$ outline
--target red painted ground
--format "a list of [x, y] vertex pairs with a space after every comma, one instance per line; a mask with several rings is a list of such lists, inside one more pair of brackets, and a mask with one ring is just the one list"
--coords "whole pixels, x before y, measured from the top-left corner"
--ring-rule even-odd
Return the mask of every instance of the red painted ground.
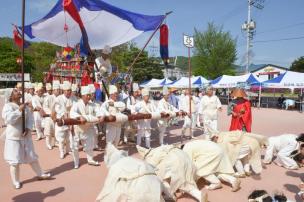
[[[40, 202], [44, 201], [49, 202], [64, 202], [68, 201], [75, 202], [81, 202], [94, 201], [96, 197], [103, 185], [104, 180], [107, 174], [107, 170], [104, 164], [99, 167], [88, 166], [83, 152], [80, 153], [81, 161], [81, 167], [77, 170], [73, 169], [72, 157], [70, 155], [61, 161], [59, 158], [59, 153], [57, 149], [50, 151], [46, 149], [44, 140], [38, 142], [34, 141], [36, 151], [39, 156], [40, 162], [43, 168], [51, 171], [53, 175], [53, 179], [46, 181], [37, 181], [34, 176], [33, 172], [28, 165], [22, 165], [21, 170], [21, 179], [23, 184], [23, 188], [19, 190], [15, 190], [11, 184], [8, 165], [3, 159], [3, 146], [4, 142], [0, 140], [0, 202], [14, 201], [21, 202]], [[229, 186], [224, 185], [223, 189], [208, 192], [210, 202], [244, 202], [251, 191], [255, 189], [266, 189], [270, 194], [277, 190], [281, 190], [287, 195], [290, 200], [301, 201], [295, 196], [298, 191], [297, 185], [304, 180], [303, 168], [297, 171], [291, 171], [272, 165], [268, 165], [263, 171], [260, 177], [253, 177], [242, 179], [242, 189], [236, 193], [232, 193]], [[304, 114], [293, 111], [284, 111], [272, 109], [253, 109], [253, 132], [270, 136], [285, 133], [293, 133], [297, 134], [304, 131]], [[230, 122], [230, 118], [226, 116], [226, 109], [221, 113], [220, 120], [220, 130], [227, 130]], [[170, 142], [177, 142], [175, 136], [180, 133], [180, 129], [172, 129], [169, 136]], [[102, 162], [103, 156], [103, 152], [96, 152], [96, 159]], [[183, 197], [177, 201], [195, 201], [187, 197]], [[129, 147], [130, 153], [134, 153], [135, 150]], [[3, 101], [0, 101], [0, 106], [2, 106]], [[196, 131], [197, 136], [201, 131]], [[206, 191], [202, 186], [199, 187]], [[0, 121], [1, 125], [4, 122]]]

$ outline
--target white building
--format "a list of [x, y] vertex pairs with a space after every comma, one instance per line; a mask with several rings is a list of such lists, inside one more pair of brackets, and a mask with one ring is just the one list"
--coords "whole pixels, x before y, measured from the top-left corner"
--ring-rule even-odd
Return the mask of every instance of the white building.
[[162, 70], [163, 72], [164, 78], [171, 78], [180, 79], [182, 77], [186, 77], [188, 76], [188, 72], [184, 71], [179, 68], [175, 67], [176, 68], [167, 68], [166, 70], [166, 68]]
[[290, 69], [283, 67], [282, 67], [275, 65], [270, 64], [266, 64], [266, 65], [260, 67], [250, 72], [259, 78], [260, 78], [260, 81], [264, 81], [275, 78], [275, 77], [279, 76], [279, 75], [284, 73]]

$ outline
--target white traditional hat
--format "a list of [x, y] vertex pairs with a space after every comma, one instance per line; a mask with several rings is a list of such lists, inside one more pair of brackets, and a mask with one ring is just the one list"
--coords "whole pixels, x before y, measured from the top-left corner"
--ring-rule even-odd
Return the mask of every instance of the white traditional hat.
[[109, 85], [109, 93], [110, 95], [113, 94], [117, 93], [118, 91], [117, 87], [114, 85]]
[[29, 88], [29, 83], [31, 82], [25, 82], [24, 84], [24, 88], [27, 89]]
[[86, 95], [91, 94], [90, 87], [88, 86], [82, 86], [81, 89], [81, 95]]
[[94, 84], [88, 84], [88, 86], [90, 90], [91, 94], [94, 94], [96, 90]]
[[68, 81], [64, 81], [62, 85], [62, 90], [71, 90], [71, 83]]
[[42, 89], [43, 88], [43, 84], [41, 83], [36, 83], [35, 87], [35, 91], [38, 91]]
[[147, 88], [144, 88], [144, 90], [143, 88], [141, 92], [142, 96], [149, 96], [149, 89]]
[[33, 83], [29, 82], [28, 85], [29, 90], [30, 89], [34, 89], [34, 87], [35, 87]]
[[212, 86], [210, 85], [206, 87], [206, 91], [213, 90]]
[[139, 87], [138, 83], [133, 83], [133, 87], [132, 85], [133, 89], [133, 92], [140, 90]]
[[108, 54], [107, 55], [111, 53], [112, 52], [112, 48], [110, 46], [106, 45], [104, 48], [103, 50], [102, 48], [102, 53], [104, 54]]
[[53, 80], [53, 87], [52, 85], [53, 89], [53, 90], [57, 90], [60, 89], [60, 81], [58, 80]]
[[52, 86], [51, 83], [46, 83], [46, 89], [47, 91], [52, 90]]
[[78, 88], [77, 85], [78, 84], [72, 84], [71, 88], [72, 92], [76, 92]]
[[163, 95], [169, 95], [170, 93], [167, 86], [164, 86], [163, 89]]
[[5, 103], [9, 102], [9, 98], [10, 98], [12, 93], [14, 89], [15, 88], [7, 88], [5, 91], [4, 95], [5, 99]]

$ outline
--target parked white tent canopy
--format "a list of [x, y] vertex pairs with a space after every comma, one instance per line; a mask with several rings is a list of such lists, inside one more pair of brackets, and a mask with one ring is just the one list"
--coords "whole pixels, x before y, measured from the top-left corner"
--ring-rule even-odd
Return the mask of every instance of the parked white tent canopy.
[[263, 87], [270, 88], [287, 88], [292, 89], [299, 88], [303, 89], [304, 87], [304, 73], [295, 72], [291, 71], [288, 71], [282, 74], [277, 77], [267, 81], [263, 82]]
[[195, 87], [201, 87], [210, 83], [207, 79], [201, 76], [196, 76], [195, 78], [197, 79], [191, 84]]
[[259, 83], [259, 81], [257, 77], [250, 73], [248, 74], [247, 74], [239, 76], [234, 76], [224, 75], [217, 78], [211, 81], [211, 85], [215, 88], [232, 88], [237, 87], [238, 83], [243, 83], [247, 82], [248, 84], [255, 83]]
[[172, 83], [172, 81], [166, 78], [164, 79], [152, 79], [148, 81], [141, 84], [140, 83], [140, 87], [147, 88], [159, 88], [170, 83]]
[[[189, 77], [181, 77], [180, 79], [175, 81], [170, 84], [168, 84], [168, 87], [177, 88], [188, 88], [189, 86]], [[210, 82], [208, 80], [201, 76], [194, 76], [196, 77], [191, 77], [191, 87], [194, 88], [200, 87]]]

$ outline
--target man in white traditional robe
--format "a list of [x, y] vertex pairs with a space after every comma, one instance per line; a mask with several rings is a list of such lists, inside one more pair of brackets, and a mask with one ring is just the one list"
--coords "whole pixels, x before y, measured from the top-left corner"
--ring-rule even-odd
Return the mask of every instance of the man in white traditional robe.
[[[56, 99], [54, 108], [56, 119], [70, 118], [69, 117], [70, 109], [71, 109], [73, 102], [71, 99], [71, 83], [65, 80], [61, 87], [63, 91], [63, 94], [59, 95]], [[63, 159], [65, 155], [69, 152], [70, 148], [69, 143], [69, 136], [71, 135], [71, 131], [69, 126], [63, 125], [65, 126], [59, 126], [56, 122], [55, 127], [55, 136], [58, 143], [60, 158]], [[65, 145], [66, 149], [63, 149]]]
[[77, 84], [72, 84], [71, 87], [72, 94], [71, 95], [71, 99], [73, 103], [73, 104], [77, 102], [79, 99], [79, 97], [77, 96], [79, 96], [77, 92], [78, 90]]
[[263, 145], [267, 144], [267, 138], [261, 135], [250, 133], [239, 131], [217, 132], [212, 132], [211, 139], [213, 141], [220, 145], [224, 150], [227, 155], [228, 155], [231, 162], [234, 166], [236, 170], [235, 176], [243, 178], [251, 175], [251, 168], [256, 174], [260, 174], [262, 171], [262, 167], [261, 152]]
[[[140, 89], [138, 83], [134, 83], [132, 84], [133, 89], [131, 90], [133, 90], [127, 99], [126, 104], [127, 109], [133, 114], [137, 112], [135, 110], [135, 105], [139, 102], [141, 101], [141, 94]], [[135, 136], [137, 132], [137, 122], [136, 120], [134, 121], [129, 121], [124, 124], [125, 125], [124, 136], [124, 142], [133, 141], [135, 140]]]
[[[88, 86], [90, 90], [91, 98], [91, 102], [94, 106], [96, 112], [99, 111], [100, 111], [100, 107], [102, 106], [102, 102], [101, 101], [97, 101], [96, 98], [95, 94], [96, 90], [94, 84], [88, 84]], [[102, 127], [101, 123], [98, 123], [94, 124], [95, 131], [94, 140], [94, 150], [98, 150], [100, 151], [101, 149], [98, 144], [98, 138], [99, 136], [102, 132]]]
[[74, 167], [76, 170], [79, 166], [79, 154], [78, 152], [80, 139], [84, 144], [85, 150], [87, 157], [88, 164], [96, 166], [100, 164], [92, 158], [95, 156], [93, 151], [95, 144], [94, 138], [96, 132], [94, 126], [99, 120], [97, 117], [97, 111], [96, 113], [97, 108], [95, 106], [91, 101], [91, 91], [89, 86], [81, 86], [81, 92], [82, 98], [78, 102], [73, 104], [70, 113], [70, 118], [77, 119], [81, 121], [86, 124], [78, 125], [74, 125], [74, 134], [70, 139], [72, 147], [72, 151], [74, 160]]
[[215, 143], [211, 141], [205, 140], [195, 140], [185, 144], [182, 149], [187, 153], [192, 161], [196, 168], [196, 172], [197, 180], [202, 177], [207, 180], [211, 184], [206, 188], [210, 190], [218, 189], [222, 187], [220, 180], [227, 182], [232, 185], [232, 191], [234, 192], [240, 189], [240, 180], [234, 177], [234, 172], [233, 167], [229, 158], [225, 151], [221, 147]]
[[32, 104], [34, 112], [34, 122], [36, 130], [36, 136], [37, 134], [36, 140], [38, 140], [42, 139], [44, 135], [43, 134], [42, 122], [43, 118], [41, 115], [41, 113], [43, 113], [43, 107], [44, 98], [43, 94], [44, 94], [43, 88], [43, 84], [42, 83], [38, 83], [35, 89], [36, 93], [37, 94], [32, 97]]
[[218, 129], [218, 112], [221, 111], [222, 111], [221, 103], [219, 99], [214, 93], [213, 89], [210, 87], [209, 86], [206, 90], [206, 95], [203, 96], [200, 102], [199, 107], [199, 113], [201, 116], [203, 120], [204, 128], [204, 132], [206, 139], [210, 139], [210, 136], [208, 128], [209, 126], [212, 130], [217, 131]]
[[[112, 50], [112, 48], [110, 46], [106, 45], [102, 51], [101, 54], [101, 56], [97, 58], [96, 59], [95, 61], [97, 65], [96, 69], [96, 73], [99, 69], [99, 71], [103, 76], [107, 75], [111, 75], [112, 73], [112, 67], [110, 57]], [[99, 80], [98, 78], [97, 80]]]
[[[105, 158], [105, 163], [109, 170], [101, 192], [98, 195], [96, 201], [101, 202], [116, 202], [120, 201], [128, 202], [126, 201], [139, 202], [163, 202], [165, 197], [172, 200], [172, 197], [167, 189], [163, 185], [161, 181], [157, 176], [153, 167], [153, 166], [143, 161], [133, 157], [128, 157], [127, 151], [118, 150], [110, 143], [108, 143], [106, 149]], [[162, 193], [164, 193], [164, 199]]]
[[[150, 143], [151, 139], [151, 119], [145, 119], [143, 120], [138, 120], [137, 123], [138, 128], [137, 135], [137, 145], [141, 146], [141, 141], [144, 136], [145, 139], [145, 145], [148, 149], [149, 148], [151, 147]], [[150, 96], [149, 95], [149, 89], [145, 88], [143, 88], [141, 93], [142, 93], [143, 100], [139, 102], [135, 105], [135, 110], [137, 113], [150, 114], [156, 111], [154, 104], [149, 100]]]
[[[6, 89], [5, 96], [5, 104], [2, 111], [2, 117], [7, 127], [4, 133], [5, 133], [4, 160], [10, 165], [10, 169], [11, 179], [13, 184], [16, 189], [20, 189], [22, 185], [21, 184], [19, 176], [20, 176], [20, 164], [29, 164], [39, 179], [46, 179], [50, 177], [50, 173], [44, 173], [42, 170], [38, 161], [38, 157], [35, 152], [32, 140], [31, 132], [33, 124], [33, 115], [31, 111], [27, 106], [20, 103], [21, 95], [16, 89], [12, 89], [8, 88], [10, 89]], [[25, 132], [22, 131], [22, 111], [25, 110]]]
[[[109, 85], [109, 99], [105, 101], [102, 105], [101, 109], [105, 114], [105, 116], [115, 116], [120, 114], [125, 108], [125, 103], [121, 102], [118, 101], [118, 91], [117, 87], [113, 85]], [[113, 145], [118, 146], [120, 138], [121, 130], [122, 123], [114, 122], [110, 123], [106, 123], [106, 141], [107, 143], [111, 142]]]
[[282, 134], [284, 135], [274, 136], [269, 138], [268, 140], [268, 144], [263, 162], [266, 164], [270, 164], [276, 152], [276, 158], [273, 162], [279, 166], [280, 166], [284, 167], [288, 169], [298, 169], [299, 167], [296, 161], [290, 156], [293, 151], [298, 150], [300, 146], [304, 141], [304, 134], [297, 135], [291, 134]]
[[[190, 92], [188, 88], [186, 91], [185, 89], [185, 96], [181, 97], [179, 105], [179, 110], [186, 112], [187, 114], [184, 118], [184, 123], [182, 129], [182, 135], [184, 138], [187, 129], [189, 129], [190, 133], [189, 135], [192, 139], [193, 137], [193, 129], [195, 128], [196, 122], [196, 115], [195, 117], [196, 109], [195, 104], [193, 100], [193, 98], [190, 94]], [[191, 106], [191, 114], [190, 111], [190, 104]], [[191, 97], [191, 102], [190, 99], [190, 95]]]
[[163, 97], [159, 102], [157, 106], [159, 112], [169, 114], [170, 116], [169, 118], [165, 118], [158, 120], [157, 124], [159, 133], [159, 144], [162, 145], [164, 144], [164, 138], [166, 130], [166, 128], [170, 126], [169, 122], [171, 118], [176, 116], [176, 112], [180, 111], [177, 109], [172, 105], [168, 102], [169, 96], [170, 94], [168, 89], [165, 85], [165, 87], [163, 87]]
[[32, 98], [34, 95], [34, 87], [32, 83], [30, 82], [25, 82], [25, 103], [31, 104], [28, 106], [32, 107]]
[[55, 143], [55, 126], [54, 121], [52, 118], [52, 114], [54, 110], [55, 100], [56, 102], [56, 97], [59, 96], [59, 89], [60, 85], [59, 81], [54, 80], [53, 82], [53, 86], [52, 87], [51, 85], [52, 93], [47, 95], [44, 99], [43, 106], [43, 110], [46, 115], [47, 115], [44, 119], [44, 134], [46, 138], [46, 145], [49, 150], [51, 150], [53, 147]]
[[179, 190], [188, 193], [198, 201], [201, 202], [207, 202], [207, 195], [200, 191], [199, 191], [194, 178], [196, 170], [194, 165], [189, 157], [184, 151], [177, 147], [173, 145], [163, 145], [153, 149], [146, 149], [142, 147], [137, 146], [138, 153], [144, 158], [142, 159], [156, 168], [156, 173], [160, 178], [163, 182], [164, 186], [169, 190], [172, 196]]

